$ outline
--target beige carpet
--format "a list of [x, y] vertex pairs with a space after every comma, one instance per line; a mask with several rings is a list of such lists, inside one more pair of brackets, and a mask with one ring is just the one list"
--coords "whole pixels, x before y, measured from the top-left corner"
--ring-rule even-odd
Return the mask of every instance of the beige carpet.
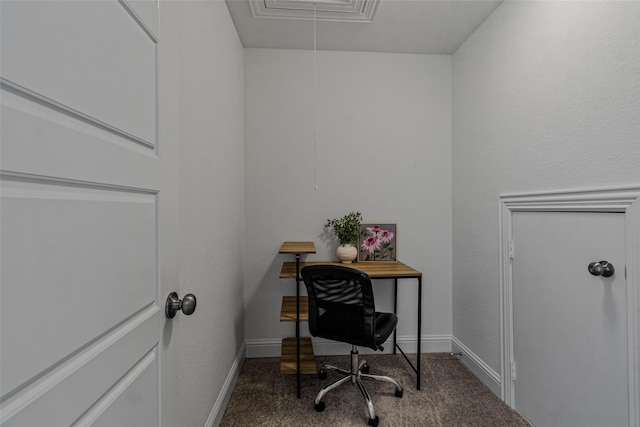
[[[380, 419], [380, 426], [530, 426], [527, 422], [508, 407], [485, 386], [456, 358], [447, 353], [429, 353], [422, 356], [422, 390], [415, 390], [415, 374], [401, 355], [361, 355], [370, 365], [371, 373], [392, 376], [405, 388], [403, 398], [394, 397], [395, 388], [392, 384], [370, 381], [364, 383], [372, 397], [377, 415]], [[368, 419], [367, 408], [357, 387], [346, 383], [323, 397], [327, 408], [322, 412], [315, 412], [313, 402], [316, 394], [322, 387], [340, 376], [334, 372], [329, 372], [327, 380], [319, 380], [316, 375], [302, 375], [301, 399], [296, 399], [296, 384], [295, 375], [282, 375], [279, 371], [279, 358], [274, 358], [246, 359], [220, 425], [222, 426], [366, 426]], [[341, 356], [317, 356], [319, 366], [326, 363], [349, 368], [349, 355]]]

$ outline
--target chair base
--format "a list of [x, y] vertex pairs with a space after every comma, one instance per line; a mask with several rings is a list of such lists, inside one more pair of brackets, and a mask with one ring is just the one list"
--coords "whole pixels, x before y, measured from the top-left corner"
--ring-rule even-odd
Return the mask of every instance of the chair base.
[[369, 374], [369, 367], [366, 360], [359, 361], [357, 347], [353, 344], [351, 352], [351, 367], [350, 371], [331, 365], [325, 365], [319, 372], [320, 379], [326, 378], [326, 371], [335, 371], [344, 375], [343, 376], [322, 389], [317, 395], [314, 402], [314, 407], [316, 411], [320, 412], [325, 409], [325, 403], [321, 400], [328, 392], [347, 382], [357, 385], [366, 402], [369, 418], [369, 425], [374, 426], [378, 426], [379, 418], [375, 415], [375, 411], [371, 397], [367, 390], [363, 384], [361, 379], [366, 379], [391, 383], [396, 385], [395, 396], [401, 398], [403, 394], [403, 387], [392, 377]]

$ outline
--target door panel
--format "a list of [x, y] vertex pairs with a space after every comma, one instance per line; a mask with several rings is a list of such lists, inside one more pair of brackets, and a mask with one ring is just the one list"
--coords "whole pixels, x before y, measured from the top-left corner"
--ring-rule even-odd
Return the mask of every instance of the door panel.
[[3, 283], [1, 307], [3, 319], [22, 319], [25, 313], [35, 311], [48, 322], [18, 322], [4, 322], [0, 325], [3, 342], [2, 379], [3, 388], [13, 389], [106, 332], [142, 308], [154, 304], [156, 291], [155, 222], [155, 196], [86, 188], [73, 188], [57, 185], [5, 180], [3, 190], [1, 227], [2, 227]]
[[155, 426], [155, 414], [156, 396], [147, 391], [156, 388], [157, 376], [156, 378], [157, 360], [154, 354], [150, 354], [135, 366], [120, 383], [118, 387], [113, 390], [103, 399], [104, 404], [95, 407], [71, 427], [91, 426], [96, 427], [133, 426]]
[[[155, 364], [159, 354], [155, 347], [157, 336], [157, 326], [162, 314], [156, 308], [149, 308], [85, 349], [79, 351], [52, 369], [46, 371], [30, 385], [25, 385], [23, 390], [18, 389], [14, 396], [8, 393], [8, 400], [2, 404], [2, 427], [45, 426], [69, 426], [90, 407], [90, 412], [104, 411], [111, 402], [110, 395], [115, 389], [120, 393], [125, 393], [130, 381], [129, 376], [139, 374], [137, 366], [147, 363], [150, 357]], [[156, 396], [155, 389], [147, 382], [149, 387], [145, 392], [151, 396]], [[152, 348], [151, 352], [141, 359], [140, 354], [144, 348]], [[148, 417], [156, 418], [156, 410], [149, 412]], [[111, 389], [108, 395], [103, 394]], [[155, 426], [155, 423], [145, 425]]]
[[[134, 142], [117, 133], [108, 132], [101, 128], [99, 123], [81, 120], [68, 112], [56, 110], [53, 105], [40, 102], [26, 93], [17, 91], [9, 86], [3, 85], [1, 109], [2, 125], [1, 129], [2, 153], [0, 164], [3, 171], [17, 171], [21, 174], [30, 174], [93, 183], [108, 183], [112, 186], [139, 188], [152, 188], [157, 184], [159, 171], [156, 165], [158, 161], [155, 151]], [[117, 164], [117, 174], [114, 170], [113, 164]]]
[[[29, 1], [25, 2], [4, 2], [1, 20], [3, 33], [11, 36], [11, 41], [2, 41], [2, 77], [22, 89], [52, 102], [62, 108], [148, 144], [155, 145], [156, 65], [156, 40], [146, 32], [144, 22], [133, 19], [132, 10], [115, 1]], [[157, 27], [158, 15], [156, 8], [156, 14], [150, 18]]]
[[165, 195], [162, 177], [176, 174], [163, 166], [178, 164], [158, 156], [158, 148], [163, 132], [157, 122], [159, 81], [159, 12], [155, 2], [135, 3], [114, 0], [94, 2], [59, 1], [1, 2], [1, 141], [2, 145], [0, 198], [1, 253], [2, 257], [0, 315], [0, 425], [5, 426], [133, 425], [158, 427], [162, 422], [159, 396], [169, 396], [161, 391], [159, 375], [172, 364], [161, 361], [169, 345], [165, 325], [163, 309], [165, 292], [158, 273], [171, 272], [172, 261], [158, 262], [164, 251], [158, 246], [166, 226], [173, 227], [178, 222], [165, 215], [158, 200], [175, 201], [173, 193]]
[[[627, 314], [625, 271], [625, 219], [623, 213], [553, 212], [514, 212], [512, 219], [514, 248], [513, 271], [513, 351], [516, 368], [516, 379], [514, 385], [515, 408], [538, 427], [553, 426], [624, 426], [628, 425]], [[615, 266], [616, 274], [610, 278], [592, 276], [587, 269], [589, 262], [607, 260]]]

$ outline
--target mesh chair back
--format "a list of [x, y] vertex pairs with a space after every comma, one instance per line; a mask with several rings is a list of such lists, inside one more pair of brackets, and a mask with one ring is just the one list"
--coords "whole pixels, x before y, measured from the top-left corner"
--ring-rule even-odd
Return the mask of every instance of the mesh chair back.
[[316, 265], [305, 267], [300, 271], [306, 286], [309, 300], [309, 327], [311, 335], [371, 348], [375, 350], [380, 347], [376, 344], [375, 329], [375, 305], [371, 280], [367, 274], [347, 267], [330, 265]]

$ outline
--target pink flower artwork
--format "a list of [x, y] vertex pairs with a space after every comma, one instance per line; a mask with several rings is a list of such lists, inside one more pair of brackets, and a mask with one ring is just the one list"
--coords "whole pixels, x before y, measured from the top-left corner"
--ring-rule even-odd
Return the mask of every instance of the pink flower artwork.
[[397, 237], [396, 224], [361, 224], [362, 236], [359, 241], [359, 261], [397, 261]]
[[395, 234], [387, 230], [380, 230], [378, 234], [378, 236], [383, 243], [390, 243], [393, 239]]
[[361, 250], [369, 252], [369, 254], [373, 254], [375, 250], [379, 250], [381, 241], [379, 240], [377, 236], [373, 235], [371, 235], [363, 239], [361, 246]]

